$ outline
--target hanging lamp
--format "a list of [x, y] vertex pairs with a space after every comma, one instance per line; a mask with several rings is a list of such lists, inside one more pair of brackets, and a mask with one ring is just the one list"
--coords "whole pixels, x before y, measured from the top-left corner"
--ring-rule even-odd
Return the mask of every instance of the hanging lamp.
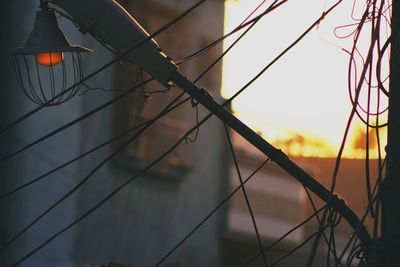
[[41, 10], [37, 11], [33, 29], [26, 41], [23, 47], [15, 49], [10, 52], [19, 85], [25, 95], [32, 101], [42, 106], [50, 106], [60, 104], [72, 98], [79, 91], [80, 85], [76, 84], [83, 78], [81, 53], [92, 51], [84, 47], [76, 45], [71, 45], [58, 25], [56, 16], [54, 10], [49, 9], [47, 1], [41, 0], [40, 6]]

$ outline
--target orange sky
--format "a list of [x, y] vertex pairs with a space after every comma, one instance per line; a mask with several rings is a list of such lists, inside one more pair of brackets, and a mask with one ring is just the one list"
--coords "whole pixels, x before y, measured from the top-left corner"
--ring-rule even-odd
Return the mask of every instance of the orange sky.
[[[351, 49], [351, 40], [340, 40], [333, 35], [334, 27], [353, 22], [349, 19], [352, 1], [345, 2], [325, 19], [318, 29], [313, 30], [307, 37], [269, 70], [233, 103], [233, 108], [236, 115], [255, 130], [260, 131], [265, 138], [289, 154], [307, 156], [335, 157], [342, 139], [347, 119], [350, 113], [351, 107], [347, 89], [347, 77], [348, 55], [342, 51], [341, 47]], [[307, 6], [301, 1], [290, 1], [260, 21], [251, 31], [225, 58], [223, 73], [223, 95], [227, 98], [240, 88], [293, 41], [322, 14], [323, 9], [332, 5], [333, 1], [313, 0], [307, 1]], [[225, 32], [235, 29], [262, 0], [228, 0], [226, 6]], [[356, 118], [345, 157], [363, 157], [365, 153], [360, 145], [364, 137], [360, 121]], [[232, 37], [224, 43], [225, 48], [236, 38]], [[261, 12], [273, 1], [269, 0], [260, 11]], [[386, 135], [382, 132], [382, 141], [386, 142]]]

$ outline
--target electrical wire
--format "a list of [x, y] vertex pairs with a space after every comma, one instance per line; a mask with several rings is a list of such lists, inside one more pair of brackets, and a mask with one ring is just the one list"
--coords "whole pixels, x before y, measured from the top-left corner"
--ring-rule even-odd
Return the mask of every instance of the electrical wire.
[[[301, 248], [309, 242], [310, 240], [318, 235], [318, 232], [315, 232], [308, 237], [301, 243], [291, 250], [286, 254], [272, 263], [271, 266], [271, 267], [275, 266], [279, 263], [287, 258], [299, 249]], [[328, 227], [326, 226], [325, 226], [324, 229]]]
[[[113, 142], [137, 130], [138, 130], [152, 122], [155, 119], [150, 119], [135, 126], [115, 136], [111, 139], [95, 147], [68, 161], [49, 171], [33, 179], [28, 182], [0, 195], [0, 201], [19, 191], [23, 190], [29, 186], [46, 178], [52, 174], [73, 163], [100, 149]], [[166, 115], [190, 99], [188, 97], [185, 102], [181, 102], [171, 107], [165, 111], [165, 115]]]
[[[178, 96], [170, 103], [147, 124], [137, 131], [136, 133], [109, 155], [105, 158], [77, 184], [65, 194], [51, 205], [46, 210], [36, 217], [32, 221], [16, 234], [11, 237], [1, 248], [0, 251], [3, 251], [8, 248], [11, 244], [32, 227], [45, 216], [56, 207], [73, 194], [81, 187], [90, 180], [97, 171], [122, 151], [133, 141], [142, 133], [156, 122], [156, 121], [164, 116], [166, 111], [178, 101], [185, 93], [182, 93]], [[186, 98], [183, 102], [187, 101], [191, 98]]]
[[262, 162], [247, 178], [226, 197], [206, 216], [201, 220], [199, 224], [198, 224], [187, 234], [165, 255], [156, 263], [155, 267], [159, 266], [171, 255], [187, 240], [209, 219], [230, 199], [256, 174], [272, 159], [268, 158]]
[[[346, 126], [344, 136], [338, 154], [336, 161], [330, 190], [331, 193], [335, 190], [336, 180], [340, 164], [340, 160], [342, 156], [344, 148], [353, 118], [356, 113], [357, 113], [358, 99], [360, 95], [362, 85], [366, 76], [370, 62], [372, 61], [374, 46], [376, 42], [376, 38], [372, 38], [371, 43], [366, 60], [365, 60], [363, 69], [360, 76], [361, 77], [357, 85], [356, 93], [354, 99], [353, 103], [353, 107]], [[321, 225], [320, 223], [318, 234], [314, 241], [307, 265], [307, 266], [311, 266], [315, 257], [319, 242], [328, 212], [325, 210], [323, 215], [323, 219]], [[362, 18], [358, 27], [360, 29], [364, 23], [368, 15], [368, 9], [364, 13]], [[352, 50], [352, 54], [357, 50], [356, 46], [354, 45]], [[356, 44], [359, 37], [358, 33], [355, 38], [355, 42]], [[329, 207], [332, 198], [332, 194], [331, 194], [328, 203]], [[350, 60], [351, 65], [352, 60]]]
[[[263, 252], [263, 246], [260, 234], [258, 228], [255, 216], [246, 190], [244, 186], [241, 187], [243, 196], [252, 221], [253, 226], [257, 239], [258, 244], [261, 254], [263, 261], [265, 267], [269, 266], [268, 265], [265, 255]], [[243, 180], [240, 169], [234, 149], [231, 138], [228, 128], [226, 124], [224, 124], [225, 131], [227, 138], [230, 150], [232, 156], [236, 171], [240, 184], [241, 185], [243, 185]]]
[[[360, 220], [359, 224], [350, 236], [350, 238], [347, 243], [343, 249], [341, 254], [339, 258], [340, 261], [344, 256], [351, 244], [355, 239], [355, 237], [366, 219], [369, 213], [375, 202], [379, 201], [381, 192], [381, 183], [382, 183], [381, 179], [377, 179], [376, 184], [375, 182], [374, 188], [372, 192], [372, 196], [373, 196], [371, 200], [368, 204]], [[384, 163], [381, 167], [380, 173], [382, 172], [385, 165]], [[360, 244], [363, 246], [369, 245], [371, 244]], [[367, 251], [363, 250], [365, 254], [366, 252]], [[365, 258], [368, 255], [364, 255]]]
[[[272, 243], [264, 248], [262, 253], [266, 253], [271, 249], [282, 241], [291, 234], [303, 226], [310, 221], [320, 213], [326, 206], [323, 206], [312, 214], [307, 218], [303, 221], [288, 231], [279, 238]], [[261, 252], [258, 253], [247, 260], [242, 264], [240, 265], [242, 266], [246, 266], [248, 265], [258, 258], [261, 254]]]
[[36, 145], [61, 132], [71, 127], [85, 119], [91, 116], [101, 110], [120, 100], [131, 93], [133, 93], [142, 86], [154, 80], [154, 78], [150, 78], [138, 85], [136, 85], [117, 96], [94, 109], [79, 117], [65, 124], [49, 133], [24, 146], [16, 151], [11, 153], [6, 156], [4, 156], [0, 159], [0, 163], [1, 163]]
[[278, 0], [275, 0], [266, 10], [252, 19], [247, 21], [245, 20], [238, 26], [234, 29], [228, 33], [222, 36], [205, 47], [187, 56], [181, 60], [177, 61], [177, 63], [181, 63], [194, 58], [203, 54], [223, 41], [235, 33], [245, 28], [250, 25], [252, 25], [268, 14], [288, 1], [289, 0], [283, 0], [278, 3]]

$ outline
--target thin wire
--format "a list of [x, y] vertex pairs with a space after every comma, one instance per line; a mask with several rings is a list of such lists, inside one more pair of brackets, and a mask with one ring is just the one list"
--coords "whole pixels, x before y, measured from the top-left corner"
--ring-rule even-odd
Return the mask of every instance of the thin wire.
[[[131, 48], [117, 56], [112, 60], [85, 77], [78, 82], [66, 89], [65, 92], [69, 92], [76, 86], [81, 83], [86, 81], [93, 77], [115, 63], [120, 61], [123, 58], [153, 38], [169, 28], [176, 23], [185, 17], [208, 0], [200, 0], [192, 6], [183, 12], [175, 18], [141, 41], [137, 44], [136, 44]], [[43, 109], [43, 106], [40, 106], [26, 113], [7, 125], [0, 129], [0, 134], [2, 134], [6, 131], [38, 112]], [[59, 94], [55, 96], [58, 97], [64, 93]], [[53, 99], [48, 100], [52, 101]]]
[[9, 239], [1, 248], [0, 251], [3, 251], [8, 248], [11, 244], [32, 227], [45, 216], [56, 207], [73, 194], [81, 187], [92, 178], [95, 173], [102, 167], [111, 160], [118, 154], [122, 151], [133, 141], [142, 133], [151, 126], [159, 119], [166, 115], [163, 113], [167, 110], [185, 94], [181, 93], [178, 97], [175, 98], [172, 102], [168, 104], [166, 108], [158, 114], [155, 117], [151, 122], [144, 126], [136, 133], [130, 138], [104, 159], [78, 183], [71, 189], [43, 212], [34, 219], [20, 231]]
[[[288, 236], [303, 226], [320, 213], [326, 206], [323, 206], [303, 221], [291, 229], [275, 241], [268, 246], [267, 246], [264, 248], [262, 253], [266, 253], [267, 252], [271, 249], [278, 244]], [[241, 266], [246, 266], [248, 265], [258, 258], [261, 254], [261, 252], [258, 253], [246, 261], [245, 263], [241, 264]]]
[[[349, 116], [344, 135], [336, 160], [332, 181], [330, 189], [330, 194], [328, 202], [328, 208], [332, 203], [332, 194], [334, 191], [336, 183], [336, 180], [340, 165], [340, 162], [347, 139], [351, 124], [357, 109], [358, 100], [361, 90], [360, 91], [363, 81], [361, 78], [358, 84], [356, 92], [355, 99], [350, 116]], [[316, 253], [319, 243], [323, 230], [327, 216], [327, 211], [330, 209], [325, 209], [322, 219], [322, 223], [320, 224], [318, 233], [314, 241], [312, 249], [307, 262], [307, 266], [311, 267], [315, 258]], [[367, 59], [362, 70], [361, 77], [365, 77], [368, 68], [367, 67], [371, 59], [373, 50], [372, 44], [368, 53]], [[363, 18], [366, 18], [368, 12], [364, 12]], [[353, 47], [353, 51], [356, 49]], [[365, 19], [361, 20], [364, 21]]]
[[[293, 42], [286, 48], [268, 64], [254, 77], [244, 86], [234, 94], [232, 99], [233, 99], [244, 91], [253, 83], [260, 77], [273, 65], [290, 50], [300, 42], [311, 30], [317, 26], [325, 19], [328, 14], [332, 12], [343, 0], [341, 0], [332, 6], [325, 12], [313, 23]], [[226, 105], [230, 103], [231, 102], [229, 99], [228, 101], [223, 104]]]
[[174, 252], [187, 240], [209, 219], [230, 199], [256, 174], [272, 159], [268, 158], [265, 161], [257, 167], [247, 178], [226, 197], [203, 219], [180, 241], [165, 255], [156, 263], [155, 267], [159, 266]]
[[272, 267], [276, 265], [280, 262], [286, 259], [287, 258], [299, 249], [301, 248], [313, 238], [318, 235], [318, 232], [315, 232], [308, 237], [301, 243], [291, 250], [286, 254], [272, 263], [271, 266]]
[[0, 163], [1, 163], [36, 145], [57, 134], [70, 127], [87, 118], [108, 106], [116, 102], [124, 97], [129, 94], [134, 92], [143, 85], [148, 83], [154, 80], [154, 78], [150, 78], [138, 85], [136, 85], [124, 92], [112, 99], [108, 101], [96, 108], [79, 117], [76, 119], [69, 122], [47, 134], [43, 136], [28, 144], [14, 152], [7, 155], [1, 158], [0, 159]]
[[259, 20], [266, 15], [282, 5], [288, 1], [289, 0], [283, 0], [277, 4], [278, 0], [275, 0], [265, 11], [252, 19], [246, 22], [241, 24], [234, 29], [228, 33], [219, 38], [200, 50], [197, 51], [187, 56], [181, 60], [177, 61], [177, 65], [179, 63], [181, 63], [201, 55], [208, 51], [210, 49], [214, 47], [230, 36], [244, 28], [250, 25]]
[[214, 115], [210, 113], [200, 121], [198, 125], [196, 125], [189, 130], [173, 145], [156, 159], [148, 165], [138, 173], [119, 186], [99, 202], [67, 226], [62, 229], [31, 251], [21, 258], [15, 263], [9, 267], [15, 267], [19, 265], [33, 255], [39, 251], [56, 238], [71, 228], [82, 220], [101, 207], [105, 203], [126, 186], [133, 181], [140, 177], [155, 165], [165, 158], [177, 148], [187, 137], [190, 134], [207, 121]]
[[[381, 182], [378, 178], [374, 186], [373, 193], [372, 195], [374, 196], [368, 204], [366, 209], [362, 217], [358, 226], [353, 232], [354, 233], [350, 236], [350, 240], [347, 243], [342, 252], [339, 258], [339, 260], [341, 260], [354, 239], [357, 234], [360, 230], [363, 223], [366, 219], [368, 215], [370, 210], [376, 201], [380, 198], [381, 190]], [[382, 171], [384, 166], [383, 164], [382, 169]]]
[[[324, 240], [327, 245], [328, 249], [328, 253], [332, 252], [335, 262], [338, 262], [338, 260], [336, 248], [335, 246], [331, 246], [330, 241], [327, 237], [325, 233], [326, 232], [322, 232]], [[305, 191], [314, 212], [315, 212], [315, 216], [317, 220], [318, 224], [321, 224], [321, 220], [317, 212], [317, 210], [316, 206], [308, 189], [303, 185], [303, 187]]]
[[[1, 195], [0, 196], [0, 201], [21, 190], [45, 178], [63, 168], [73, 163], [94, 152], [130, 133], [136, 131], [152, 122], [155, 118], [148, 120], [137, 125], [115, 136], [111, 139], [97, 146], [78, 156], [68, 161], [38, 177], [33, 179], [32, 180], [9, 191]], [[185, 100], [180, 102], [181, 103], [176, 104], [167, 110], [165, 112], [165, 116], [166, 115], [189, 100], [191, 98], [186, 98]]]
[[[263, 246], [262, 242], [258, 228], [254, 213], [246, 190], [244, 186], [241, 187], [245, 202], [251, 218], [254, 230], [256, 234], [258, 244], [262, 257], [265, 266], [267, 267], [268, 265], [265, 255], [263, 252]], [[231, 138], [228, 128], [226, 124], [224, 124], [225, 131], [229, 146], [230, 150], [234, 163], [236, 171], [240, 184], [243, 185], [243, 181], [239, 166], [234, 149]]]

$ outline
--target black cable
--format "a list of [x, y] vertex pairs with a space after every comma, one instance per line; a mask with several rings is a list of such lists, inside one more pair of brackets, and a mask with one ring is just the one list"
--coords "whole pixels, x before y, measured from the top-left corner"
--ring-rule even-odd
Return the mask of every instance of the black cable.
[[111, 198], [131, 182], [142, 176], [145, 173], [151, 168], [162, 160], [166, 157], [178, 147], [187, 137], [189, 135], [214, 115], [210, 113], [205, 117], [196, 125], [189, 130], [173, 145], [169, 149], [163, 153], [155, 160], [149, 164], [137, 174], [129, 179], [121, 185], [119, 186], [108, 195], [79, 217], [70, 224], [59, 231], [20, 259], [15, 263], [9, 266], [11, 267], [15, 267], [17, 266], [36, 253], [60, 235], [62, 234], [88, 216], [99, 208]]
[[[320, 223], [321, 225], [321, 220], [317, 212], [317, 209], [315, 204], [309, 191], [310, 190], [303, 185], [302, 185], [311, 204], [311, 206], [315, 214], [315, 217], [319, 225]], [[338, 263], [337, 251], [336, 253], [336, 248], [330, 246], [330, 242], [328, 238], [325, 233], [324, 231], [322, 234], [325, 242], [328, 248], [328, 252], [330, 252], [332, 253], [336, 263], [337, 261]], [[342, 264], [341, 267], [343, 267]], [[329, 267], [328, 265], [327, 267]]]
[[[7, 248], [17, 239], [34, 225], [62, 202], [69, 197], [74, 193], [81, 187], [102, 167], [111, 160], [118, 154], [122, 151], [143, 132], [152, 125], [159, 119], [166, 115], [163, 113], [167, 110], [185, 94], [181, 93], [178, 97], [175, 98], [172, 102], [168, 104], [166, 108], [154, 117], [152, 121], [146, 125], [141, 128], [141, 129], [109, 155], [104, 159], [77, 184], [65, 194], [55, 202], [20, 231], [12, 237], [1, 247], [0, 251], [3, 252]], [[187, 98], [184, 100], [182, 100], [183, 103], [189, 100], [191, 98]]]
[[283, 0], [277, 4], [278, 0], [275, 0], [266, 10], [252, 19], [238, 26], [234, 29], [228, 33], [222, 36], [205, 47], [187, 56], [181, 60], [177, 61], [177, 63], [181, 63], [194, 58], [203, 54], [220, 43], [224, 40], [229, 37], [235, 33], [248, 26], [253, 24], [258, 21], [263, 17], [277, 8], [288, 1], [289, 0]]
[[[132, 52], [150, 40], [169, 28], [183, 18], [189, 14], [208, 0], [200, 0], [195, 4], [182, 13], [172, 20], [147, 37], [137, 44], [136, 44], [130, 49], [126, 51], [118, 56], [95, 71], [85, 77], [67, 89], [63, 92], [48, 100], [47, 103], [52, 101], [69, 91], [70, 91], [75, 87], [80, 84], [88, 80], [107, 68], [113, 64], [120, 61], [124, 57]], [[1, 134], [16, 125], [43, 109], [45, 105], [38, 107], [23, 115], [7, 125], [1, 128], [0, 133]]]
[[291, 250], [286, 254], [272, 263], [271, 266], [272, 267], [276, 265], [287, 258], [299, 249], [301, 248], [313, 238], [317, 236], [318, 232], [315, 232], [308, 237], [301, 243]]
[[94, 109], [79, 117], [67, 123], [47, 134], [28, 144], [14, 152], [5, 156], [0, 159], [0, 163], [1, 163], [36, 145], [53, 136], [74, 125], [96, 113], [101, 110], [120, 100], [124, 97], [134, 92], [139, 88], [144, 85], [154, 80], [154, 78], [150, 78], [138, 85], [136, 85], [112, 99]]
[[[341, 159], [347, 139], [351, 124], [357, 109], [358, 100], [361, 90], [360, 90], [363, 82], [362, 78], [358, 84], [355, 97], [355, 101], [353, 105], [351, 113], [348, 119], [341, 145], [337, 156], [331, 185], [330, 189], [330, 193], [328, 202], [328, 208], [332, 204], [332, 200], [333, 200], [332, 196], [336, 184], [336, 180], [338, 173]], [[323, 214], [322, 223], [320, 224], [318, 233], [314, 241], [309, 258], [307, 263], [307, 267], [311, 267], [315, 258], [315, 257], [319, 243], [325, 223], [327, 218], [327, 214], [329, 209], [326, 209]], [[373, 50], [372, 45], [369, 50], [367, 59], [364, 65], [362, 72], [361, 77], [364, 77], [368, 69], [368, 63], [371, 59]], [[363, 22], [367, 16], [367, 12], [364, 12], [363, 18]], [[337, 3], [338, 5], [342, 0]], [[356, 49], [353, 47], [353, 51]]]
[[[151, 123], [154, 119], [149, 120], [141, 123], [115, 136], [111, 139], [99, 145], [68, 161], [36, 178], [33, 179], [28, 182], [0, 195], [0, 201], [9, 196], [41, 180], [63, 168], [71, 164], [92, 153], [98, 150], [128, 134], [137, 130]], [[179, 103], [166, 110], [165, 115], [172, 111], [183, 103]]]
[[[268, 265], [265, 255], [263, 252], [263, 246], [262, 242], [258, 228], [254, 213], [246, 190], [244, 186], [241, 187], [245, 202], [247, 207], [251, 218], [254, 230], [256, 234], [258, 244], [263, 261], [265, 267], [269, 266]], [[229, 146], [230, 150], [234, 163], [236, 171], [240, 184], [243, 185], [243, 181], [239, 166], [234, 149], [231, 138], [228, 128], [226, 124], [224, 124], [224, 126]]]
[[[276, 245], [286, 238], [288, 236], [303, 226], [320, 213], [326, 206], [324, 206], [322, 207], [316, 211], [303, 221], [291, 229], [283, 235], [278, 239], [272, 243], [268, 246], [267, 246], [263, 249], [263, 253], [266, 253]], [[245, 263], [241, 264], [241, 266], [246, 266], [248, 265], [258, 258], [261, 254], [261, 252], [258, 253], [246, 261]]]
[[371, 208], [373, 207], [374, 203], [380, 199], [381, 189], [381, 182], [378, 178], [375, 184], [372, 195], [374, 195], [373, 196], [371, 200], [368, 204], [366, 210], [365, 210], [363, 215], [358, 226], [354, 230], [352, 235], [351, 235], [349, 240], [345, 246], [339, 258], [340, 261], [343, 257], [344, 257], [345, 253], [350, 245], [357, 235], [357, 234], [360, 230], [363, 223], [367, 217], [369, 213]]
[[205, 218], [201, 220], [199, 224], [198, 224], [180, 241], [165, 255], [159, 260], [155, 266], [156, 267], [160, 266], [170, 255], [174, 252], [188, 239], [210, 218], [230, 199], [256, 174], [258, 173], [258, 171], [262, 169], [270, 160], [270, 158], [268, 158], [260, 165], [244, 180], [242, 184], [241, 184], [217, 205]]

